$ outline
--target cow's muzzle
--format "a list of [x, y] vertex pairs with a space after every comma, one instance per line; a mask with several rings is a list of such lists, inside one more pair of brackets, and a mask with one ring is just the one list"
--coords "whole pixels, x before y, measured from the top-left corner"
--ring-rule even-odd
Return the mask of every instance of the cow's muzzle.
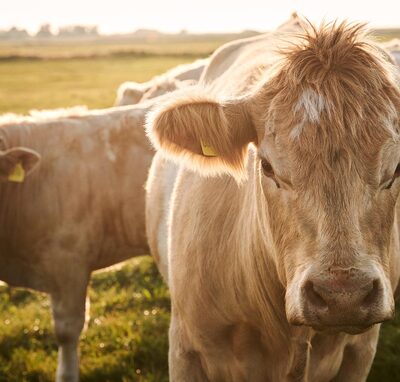
[[394, 313], [393, 297], [386, 292], [382, 276], [374, 272], [366, 272], [353, 268], [336, 268], [321, 272], [310, 272], [301, 280], [298, 296], [299, 309], [296, 309], [298, 314], [288, 314], [289, 323], [311, 326], [318, 330], [341, 331], [354, 334], [367, 330], [371, 325], [391, 319]]

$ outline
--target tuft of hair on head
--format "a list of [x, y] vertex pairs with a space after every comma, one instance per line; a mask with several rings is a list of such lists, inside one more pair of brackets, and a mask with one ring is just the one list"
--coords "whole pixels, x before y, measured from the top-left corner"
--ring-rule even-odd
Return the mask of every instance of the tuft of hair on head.
[[320, 26], [314, 26], [309, 20], [305, 19], [303, 24], [304, 32], [296, 34], [294, 42], [279, 51], [285, 57], [283, 66], [286, 74], [292, 82], [298, 84], [306, 82], [313, 84], [318, 87], [327, 77], [339, 74], [343, 76], [350, 75], [358, 70], [362, 72], [369, 71], [369, 76], [365, 80], [370, 81], [372, 77], [379, 78], [379, 76], [373, 76], [373, 71], [392, 70], [388, 57], [380, 47], [372, 40], [366, 23], [353, 23], [346, 21], [322, 22]]
[[351, 23], [346, 21], [323, 22], [318, 28], [306, 19], [306, 27], [304, 32], [295, 35], [294, 41], [280, 50], [283, 59], [275, 69], [276, 75], [267, 84], [266, 92], [272, 94], [280, 94], [280, 100], [287, 105], [295, 105], [302, 94], [310, 89], [325, 100], [325, 111], [327, 131], [332, 140], [333, 134], [339, 138], [350, 131], [354, 137], [362, 137], [366, 138], [369, 133], [371, 139], [384, 139], [387, 135], [391, 136], [394, 132], [385, 128], [379, 129], [365, 129], [365, 123], [381, 126], [381, 118], [397, 119], [400, 99], [399, 84], [399, 73], [381, 47], [369, 37], [369, 32], [365, 23]]
[[323, 80], [328, 72], [345, 70], [349, 65], [356, 64], [359, 57], [354, 57], [356, 52], [360, 53], [370, 48], [367, 38], [366, 24], [360, 23], [350, 23], [346, 21], [340, 22], [336, 21], [330, 22], [324, 22], [318, 27], [314, 26], [308, 19], [305, 19], [304, 28], [303, 32], [295, 35], [295, 42], [281, 51], [286, 58], [286, 62], [290, 69], [290, 73], [294, 81], [300, 83], [307, 79], [317, 84]]

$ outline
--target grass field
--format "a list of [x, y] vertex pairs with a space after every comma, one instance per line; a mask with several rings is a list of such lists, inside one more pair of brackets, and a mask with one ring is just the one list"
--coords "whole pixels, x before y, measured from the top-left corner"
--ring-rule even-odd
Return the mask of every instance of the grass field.
[[0, 113], [11, 112], [24, 113], [33, 108], [43, 109], [74, 106], [83, 104], [91, 108], [98, 108], [111, 107], [114, 102], [118, 85], [127, 80], [142, 82], [149, 80], [153, 76], [181, 63], [193, 61], [192, 57], [150, 56], [148, 57], [103, 57], [95, 59], [81, 59], [33, 60], [24, 59], [0, 61]]
[[127, 40], [84, 40], [66, 41], [61, 43], [57, 40], [44, 42], [40, 41], [23, 41], [18, 43], [0, 42], [0, 58], [11, 58], [25, 57], [51, 59], [74, 57], [87, 57], [112, 56], [157, 55], [190, 56], [196, 55], [207, 56], [219, 46], [226, 42], [228, 38], [221, 38], [210, 40], [178, 41], [173, 41], [135, 42]]
[[113, 106], [117, 87], [123, 82], [129, 80], [143, 82], [181, 63], [190, 62], [201, 57], [207, 57], [223, 41], [194, 41], [190, 45], [178, 42], [166, 43], [131, 44], [124, 42], [103, 43], [87, 42], [58, 44], [54, 42], [39, 45], [34, 42], [15, 44], [0, 42], [0, 113], [12, 112], [17, 113], [25, 113], [33, 108], [42, 109], [73, 106], [83, 104], [91, 108], [101, 108]]
[[[120, 83], [127, 80], [144, 81], [174, 66], [209, 54], [220, 42], [206, 41], [189, 47], [165, 44], [134, 48], [117, 45], [48, 46], [0, 46], [0, 112], [11, 112], [24, 113], [33, 108], [53, 108], [85, 104], [92, 108], [101, 108], [111, 106], [115, 97], [115, 90]], [[119, 381], [158, 382], [167, 381], [167, 334], [169, 318], [169, 301], [168, 292], [150, 258], [143, 257], [129, 261], [119, 268], [96, 274], [93, 278], [89, 292], [91, 299], [91, 319], [87, 331], [83, 334], [81, 342], [81, 367], [82, 381], [91, 382]], [[0, 286], [0, 382], [45, 382], [53, 380], [56, 366], [56, 355], [57, 349], [52, 330], [48, 298], [43, 294]], [[391, 323], [384, 324], [376, 358], [369, 382], [400, 382], [400, 312]], [[37, 53], [37, 58], [26, 58]], [[127, 54], [121, 53], [126, 48]], [[89, 57], [83, 58], [84, 52]], [[65, 58], [70, 55], [76, 58]]]
[[[167, 289], [162, 282], [150, 257], [143, 257], [131, 261], [118, 270], [96, 274], [93, 278], [89, 293], [91, 300], [91, 318], [88, 330], [81, 336], [81, 381], [91, 382], [110, 381], [167, 381], [167, 336], [169, 317], [169, 298]], [[49, 306], [49, 301], [46, 295], [7, 287], [0, 287], [0, 382], [18, 382], [29, 381], [41, 382], [54, 380], [57, 355], [57, 347], [53, 336]]]

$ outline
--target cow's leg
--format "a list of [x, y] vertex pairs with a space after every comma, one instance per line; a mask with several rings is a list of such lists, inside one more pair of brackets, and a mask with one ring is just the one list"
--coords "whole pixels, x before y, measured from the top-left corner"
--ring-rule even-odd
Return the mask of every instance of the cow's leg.
[[380, 325], [376, 325], [371, 329], [365, 333], [356, 337], [357, 338], [347, 345], [344, 351], [342, 363], [338, 373], [332, 382], [361, 382], [366, 381], [368, 375], [375, 355], [379, 335]]
[[179, 326], [179, 321], [172, 313], [169, 334], [169, 366], [170, 382], [207, 382], [208, 379], [204, 372], [198, 355], [196, 352], [188, 350], [187, 347], [188, 346], [186, 336], [183, 330]]
[[58, 347], [58, 362], [56, 378], [56, 382], [75, 382], [79, 380], [79, 369], [78, 346], [79, 337], [85, 323], [85, 310], [86, 294], [89, 277], [89, 275], [80, 275], [76, 274], [72, 279], [67, 281], [58, 288], [58, 291], [51, 294], [51, 300], [55, 331]]

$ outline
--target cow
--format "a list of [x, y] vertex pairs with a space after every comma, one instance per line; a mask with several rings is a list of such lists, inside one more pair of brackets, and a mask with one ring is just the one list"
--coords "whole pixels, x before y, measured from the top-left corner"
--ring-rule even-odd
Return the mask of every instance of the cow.
[[85, 312], [86, 293], [91, 272], [148, 252], [145, 230], [145, 193], [144, 186], [154, 153], [143, 129], [145, 115], [152, 106], [152, 101], [133, 106], [96, 111], [74, 110], [67, 112], [37, 113], [33, 116], [5, 116], [0, 119], [0, 279], [12, 286], [30, 288], [50, 294], [56, 339], [59, 347], [58, 365], [56, 378], [58, 382], [77, 381], [79, 377], [79, 369], [77, 348], [80, 333], [88, 316]]
[[147, 116], [147, 133], [157, 150], [147, 182], [146, 211], [147, 234], [151, 251], [170, 288], [172, 309], [169, 336], [169, 369], [171, 381], [365, 381], [374, 357], [381, 322], [391, 319], [394, 313], [394, 292], [400, 276], [399, 234], [400, 150], [399, 137], [400, 101], [399, 74], [375, 43], [367, 38], [364, 25], [342, 22], [324, 23], [317, 27], [303, 21], [302, 33], [274, 32], [226, 44], [215, 52], [196, 87], [174, 93]]
[[140, 83], [129, 81], [122, 83], [117, 90], [117, 95], [114, 106], [119, 106], [135, 104], [148, 99], [154, 98], [172, 91], [192, 85], [198, 81], [207, 62], [207, 59], [200, 59], [188, 64], [183, 64], [173, 68], [161, 75], [153, 78], [149, 81], [144, 83]]

